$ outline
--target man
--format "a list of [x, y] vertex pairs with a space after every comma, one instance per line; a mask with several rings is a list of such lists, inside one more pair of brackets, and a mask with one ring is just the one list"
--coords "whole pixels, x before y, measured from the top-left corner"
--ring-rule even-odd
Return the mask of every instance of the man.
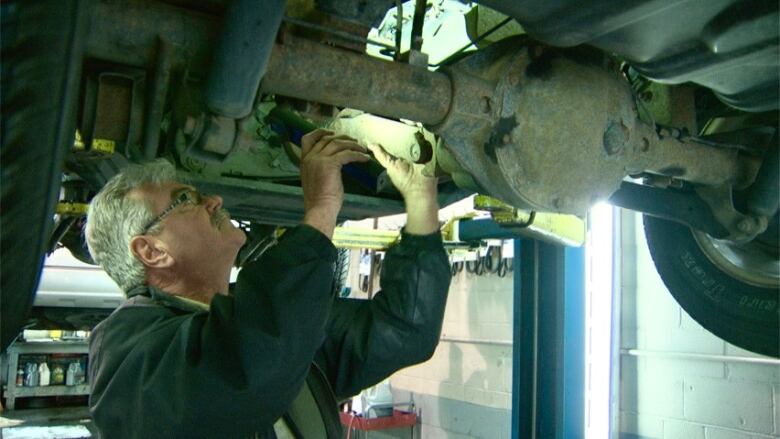
[[330, 240], [342, 202], [341, 166], [370, 159], [363, 148], [352, 140], [320, 129], [302, 138], [301, 173], [305, 213], [301, 225], [286, 232], [275, 247], [240, 271], [234, 290], [228, 294], [230, 268], [246, 236], [232, 225], [219, 197], [198, 194], [194, 187], [176, 181], [174, 169], [166, 161], [131, 167], [110, 181], [91, 203], [86, 232], [91, 255], [126, 292], [129, 300], [93, 330], [90, 342], [90, 407], [94, 423], [104, 437], [217, 437], [221, 438], [276, 437], [334, 438], [342, 435], [335, 402], [377, 383], [399, 369], [429, 359], [438, 342], [450, 276], [438, 229], [435, 178], [424, 177], [412, 164], [389, 156], [379, 145], [370, 147], [404, 198], [408, 217], [401, 243], [388, 251], [381, 278], [382, 290], [371, 302], [332, 298], [333, 265], [337, 254]]

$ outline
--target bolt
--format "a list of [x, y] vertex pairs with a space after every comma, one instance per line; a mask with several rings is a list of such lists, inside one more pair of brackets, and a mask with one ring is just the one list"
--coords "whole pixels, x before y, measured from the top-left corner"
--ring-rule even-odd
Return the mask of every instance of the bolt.
[[748, 234], [752, 233], [755, 227], [755, 222], [750, 217], [746, 217], [739, 221], [737, 225], [737, 229], [743, 233]]
[[510, 144], [512, 139], [511, 140], [511, 136], [509, 134], [505, 134], [502, 138], [502, 143], [505, 145]]
[[491, 109], [491, 102], [489, 97], [485, 96], [481, 98], [480, 107], [481, 111], [484, 113], [490, 113]]
[[513, 87], [516, 87], [520, 85], [520, 78], [519, 74], [515, 73], [513, 73], [508, 79], [509, 84]]

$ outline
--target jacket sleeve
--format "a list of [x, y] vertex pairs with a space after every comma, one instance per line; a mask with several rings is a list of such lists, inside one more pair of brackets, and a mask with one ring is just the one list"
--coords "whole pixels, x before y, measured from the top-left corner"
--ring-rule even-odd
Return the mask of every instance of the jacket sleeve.
[[[233, 428], [244, 433], [269, 427], [286, 411], [302, 387], [316, 351], [325, 337], [326, 320], [331, 308], [333, 268], [336, 252], [329, 239], [311, 227], [300, 226], [287, 232], [277, 245], [259, 259], [241, 270], [232, 296], [215, 296], [208, 313], [187, 314], [150, 323], [147, 330], [132, 335], [119, 330], [105, 331], [99, 342], [101, 367], [107, 367], [106, 372], [96, 371], [92, 398], [93, 414], [100, 413], [102, 425], [112, 425], [112, 416], [119, 417], [117, 425], [126, 425], [129, 417], [138, 417], [135, 423], [141, 430], [173, 425], [196, 429], [195, 437], [207, 437], [208, 425], [222, 425], [223, 432]], [[122, 312], [144, 313], [145, 309], [130, 309]], [[123, 354], [121, 344], [133, 344]], [[110, 359], [105, 356], [118, 354], [123, 358]], [[100, 411], [101, 398], [106, 399]]]
[[354, 395], [384, 379], [399, 369], [424, 361], [432, 356], [439, 340], [448, 290], [451, 277], [448, 260], [443, 248], [440, 234], [414, 235], [403, 233], [400, 244], [390, 249], [386, 254], [380, 278], [381, 291], [371, 300], [337, 299], [328, 326], [326, 339], [316, 358], [316, 362], [326, 373], [338, 398], [344, 398]]

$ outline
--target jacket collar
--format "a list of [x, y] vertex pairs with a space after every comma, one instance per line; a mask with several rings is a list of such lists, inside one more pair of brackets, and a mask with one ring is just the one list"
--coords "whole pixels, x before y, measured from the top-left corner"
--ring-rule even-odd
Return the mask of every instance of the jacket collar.
[[146, 285], [140, 285], [130, 289], [127, 293], [128, 300], [138, 296], [144, 296], [148, 297], [162, 305], [179, 309], [188, 312], [201, 312], [209, 310], [209, 305], [179, 296], [171, 294], [152, 286]]

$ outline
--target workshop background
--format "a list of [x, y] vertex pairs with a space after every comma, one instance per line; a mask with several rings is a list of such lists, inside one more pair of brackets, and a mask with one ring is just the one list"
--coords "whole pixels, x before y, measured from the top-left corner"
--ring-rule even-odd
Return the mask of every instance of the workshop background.
[[[780, 437], [780, 362], [733, 346], [706, 331], [677, 304], [660, 279], [647, 249], [641, 215], [602, 204], [591, 212], [586, 250], [586, 360], [586, 417], [583, 428], [584, 437], [595, 438], [618, 437], [622, 439], [764, 439]], [[418, 438], [511, 438], [513, 301], [513, 271], [500, 278], [495, 272], [479, 275], [463, 270], [453, 276], [443, 326], [441, 343], [430, 361], [398, 372], [390, 378], [395, 403], [413, 401], [419, 414]], [[349, 281], [355, 297], [361, 297], [360, 251], [353, 251]], [[399, 228], [403, 223], [403, 217], [392, 217], [378, 221], [378, 228]], [[408, 437], [408, 430], [388, 433], [371, 432], [371, 437]], [[377, 276], [372, 291], [380, 290]], [[355, 225], [371, 227], [371, 221]]]

